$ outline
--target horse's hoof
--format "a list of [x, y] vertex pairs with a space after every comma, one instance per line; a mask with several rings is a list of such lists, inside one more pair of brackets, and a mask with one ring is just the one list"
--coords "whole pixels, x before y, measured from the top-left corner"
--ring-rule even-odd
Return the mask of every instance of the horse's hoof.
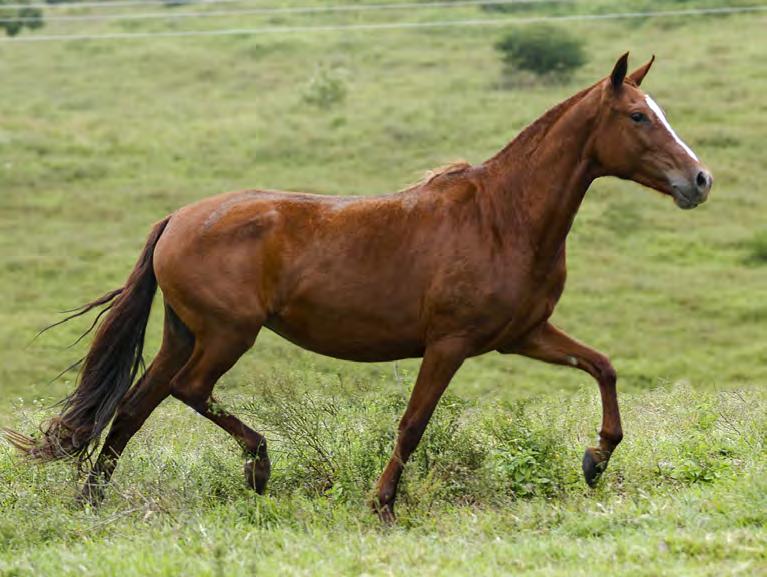
[[373, 502], [372, 505], [373, 510], [376, 514], [381, 522], [386, 525], [391, 525], [395, 523], [396, 519], [393, 508], [393, 504], [381, 505], [377, 502]]
[[585, 480], [588, 486], [592, 488], [596, 486], [601, 476], [605, 470], [609, 461], [610, 455], [605, 451], [595, 448], [587, 448], [583, 456], [582, 467]]
[[244, 465], [244, 473], [247, 485], [254, 490], [260, 495], [264, 494], [271, 471], [271, 466], [268, 457], [264, 457], [246, 461]]
[[383, 524], [390, 525], [397, 521], [394, 513], [394, 501], [392, 493], [382, 491], [370, 501], [370, 507]]

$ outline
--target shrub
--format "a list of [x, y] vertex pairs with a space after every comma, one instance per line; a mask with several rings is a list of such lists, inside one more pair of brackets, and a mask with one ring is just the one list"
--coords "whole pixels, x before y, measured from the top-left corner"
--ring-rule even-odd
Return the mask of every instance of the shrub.
[[567, 466], [561, 457], [565, 450], [561, 433], [534, 421], [526, 412], [523, 403], [504, 411], [499, 411], [486, 420], [486, 426], [490, 432], [489, 459], [486, 466], [494, 484], [512, 497], [528, 497], [538, 495], [549, 496], [562, 491], [567, 481]]
[[19, 8], [5, 8], [4, 5], [11, 4], [18, 4], [18, 0], [0, 0], [0, 28], [5, 30], [6, 35], [11, 36], [17, 35], [23, 28], [36, 29], [43, 26], [43, 18], [42, 11], [38, 8], [31, 6], [26, 6]]
[[[264, 426], [273, 456], [273, 475], [270, 481], [271, 490], [278, 494], [290, 494], [297, 490], [306, 495], [323, 494], [335, 501], [360, 503], [367, 499], [391, 455], [395, 441], [397, 422], [407, 403], [406, 393], [382, 395], [374, 390], [336, 396], [309, 391], [308, 387], [281, 380], [278, 387], [264, 391], [257, 402], [249, 403], [237, 410]], [[401, 500], [428, 509], [434, 504], [446, 501], [465, 503], [492, 502], [504, 499], [556, 494], [564, 489], [572, 463], [563, 459], [562, 435], [534, 421], [521, 405], [511, 409], [481, 409], [474, 404], [446, 394], [431, 420], [418, 448], [409, 462], [399, 492]]]
[[573, 36], [563, 29], [556, 27], [542, 25], [527, 28], [517, 29], [510, 33], [496, 44], [496, 48], [500, 53], [505, 66], [508, 72], [518, 69], [530, 72], [538, 76], [563, 79], [567, 77], [575, 70], [583, 65], [586, 59], [583, 47], [583, 41]]

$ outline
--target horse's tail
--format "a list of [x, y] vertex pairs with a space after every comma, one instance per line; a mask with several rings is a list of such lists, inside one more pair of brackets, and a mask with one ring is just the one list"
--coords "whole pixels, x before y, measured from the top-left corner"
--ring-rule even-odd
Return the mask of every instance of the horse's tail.
[[78, 309], [62, 323], [100, 306], [107, 305], [91, 327], [98, 325], [91, 347], [84, 359], [77, 389], [62, 401], [63, 408], [60, 415], [49, 420], [41, 427], [42, 438], [36, 439], [8, 430], [4, 430], [6, 439], [33, 460], [43, 462], [72, 457], [87, 458], [96, 447], [102, 432], [114, 415], [119, 403], [127, 393], [143, 365], [142, 353], [146, 328], [157, 284], [153, 268], [153, 255], [155, 247], [170, 218], [169, 216], [154, 226], [136, 265], [123, 287], [108, 293]]

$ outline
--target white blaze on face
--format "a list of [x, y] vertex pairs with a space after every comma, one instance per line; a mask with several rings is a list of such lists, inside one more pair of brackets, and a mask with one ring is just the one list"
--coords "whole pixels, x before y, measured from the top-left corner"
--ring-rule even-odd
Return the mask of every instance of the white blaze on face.
[[645, 99], [649, 107], [661, 122], [662, 124], [675, 140], [691, 158], [698, 162], [698, 158], [691, 148], [678, 136], [667, 120], [662, 110], [659, 106], [649, 95], [645, 95]]

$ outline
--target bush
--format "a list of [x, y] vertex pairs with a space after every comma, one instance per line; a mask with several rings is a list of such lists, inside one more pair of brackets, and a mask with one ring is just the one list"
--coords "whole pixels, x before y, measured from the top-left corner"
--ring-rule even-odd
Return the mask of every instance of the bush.
[[566, 78], [575, 70], [583, 65], [586, 61], [585, 53], [583, 47], [583, 41], [571, 35], [563, 29], [556, 27], [542, 25], [526, 28], [516, 29], [496, 44], [496, 48], [501, 54], [502, 59], [508, 72], [519, 69], [530, 72], [536, 75], [554, 78]]
[[[370, 492], [392, 454], [398, 421], [407, 404], [406, 393], [382, 395], [376, 391], [363, 391], [336, 396], [306, 391], [307, 387], [281, 380], [276, 388], [264, 390], [258, 401], [237, 409], [263, 427], [269, 439], [273, 468], [270, 490], [278, 494], [289, 494], [297, 491], [310, 496], [323, 494], [335, 501], [361, 503], [371, 497]], [[481, 409], [475, 404], [447, 394], [442, 400], [408, 466], [400, 488], [400, 500], [428, 509], [432, 504], [448, 501], [464, 503], [493, 502], [508, 498], [554, 495], [562, 491], [572, 463], [562, 458], [564, 450], [561, 433], [536, 423], [520, 405], [512, 409]]]
[[309, 81], [303, 93], [303, 100], [307, 103], [323, 109], [328, 109], [337, 104], [339, 104], [345, 100], [347, 91], [342, 72], [335, 69], [320, 68]]
[[489, 459], [486, 465], [494, 486], [501, 487], [511, 497], [551, 496], [564, 490], [564, 486], [573, 479], [568, 479], [568, 465], [562, 455], [565, 451], [561, 432], [536, 422], [527, 413], [523, 404], [519, 404], [504, 411], [498, 411], [485, 421], [487, 429], [491, 433], [488, 445]]
[[6, 35], [11, 36], [17, 35], [23, 28], [36, 29], [43, 26], [43, 18], [42, 11], [38, 8], [30, 6], [26, 6], [19, 8], [5, 8], [4, 5], [11, 4], [18, 4], [18, 0], [0, 0], [0, 28], [5, 30]]

